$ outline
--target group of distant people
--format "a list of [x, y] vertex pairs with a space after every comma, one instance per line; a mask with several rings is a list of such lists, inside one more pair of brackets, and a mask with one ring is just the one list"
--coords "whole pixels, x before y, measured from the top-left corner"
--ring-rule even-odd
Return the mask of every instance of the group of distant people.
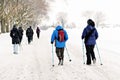
[[[87, 59], [86, 63], [87, 65], [91, 65], [92, 62], [90, 61], [92, 60], [94, 64], [96, 62], [96, 58], [94, 52], [94, 47], [96, 43], [96, 39], [98, 38], [98, 33], [95, 27], [95, 24], [93, 20], [92, 19], [88, 19], [87, 21], [87, 25], [84, 29], [82, 34], [81, 39], [84, 39], [84, 42], [86, 50], [86, 55]], [[51, 43], [52, 45], [55, 41], [55, 47], [56, 47], [55, 51], [59, 61], [58, 65], [63, 65], [64, 59], [64, 50], [66, 42], [68, 39], [68, 35], [66, 31], [61, 25], [57, 25], [51, 36]], [[17, 53], [17, 44], [20, 44], [22, 39], [23, 34], [23, 30], [22, 27], [19, 27], [18, 30], [14, 24], [12, 31], [11, 29], [10, 35], [12, 39], [12, 43], [14, 46], [14, 53]], [[26, 35], [28, 39], [28, 44], [30, 44], [30, 43], [33, 39], [33, 35], [34, 33], [32, 27], [31, 29], [31, 25], [26, 31]], [[40, 30], [38, 26], [36, 30], [37, 35], [38, 39], [40, 35]]]
[[[18, 53], [18, 46], [21, 45], [22, 40], [23, 36], [23, 33], [24, 31], [22, 27], [17, 28], [16, 24], [15, 26], [14, 24], [13, 27], [10, 32], [10, 36], [12, 39], [13, 49], [13, 53], [16, 54]], [[28, 40], [28, 44], [32, 43], [30, 42], [33, 41], [33, 36], [34, 32], [31, 26], [29, 26], [26, 31], [26, 36]], [[38, 39], [40, 34], [40, 29], [41, 28], [37, 27], [36, 32]]]

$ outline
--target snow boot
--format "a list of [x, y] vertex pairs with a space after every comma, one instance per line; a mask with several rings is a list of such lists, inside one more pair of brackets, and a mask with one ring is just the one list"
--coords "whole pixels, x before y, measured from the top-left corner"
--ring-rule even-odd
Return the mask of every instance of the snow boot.
[[97, 63], [96, 62], [96, 59], [93, 59], [93, 64]]

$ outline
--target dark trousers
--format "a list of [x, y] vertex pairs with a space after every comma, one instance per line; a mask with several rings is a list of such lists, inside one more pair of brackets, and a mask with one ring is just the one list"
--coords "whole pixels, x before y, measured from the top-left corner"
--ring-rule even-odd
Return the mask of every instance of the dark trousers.
[[19, 36], [20, 41], [19, 44], [21, 44], [22, 39], [22, 35], [20, 38]]
[[39, 38], [40, 33], [37, 33], [37, 37]]
[[94, 51], [94, 46], [96, 45], [85, 45], [86, 49], [87, 62], [87, 64], [91, 64], [91, 57], [93, 61], [95, 58], [96, 60], [95, 56]]
[[33, 39], [33, 37], [28, 37], [28, 44], [30, 44], [30, 43]]
[[56, 54], [59, 60], [60, 62], [60, 60], [64, 60], [64, 48], [56, 48]]

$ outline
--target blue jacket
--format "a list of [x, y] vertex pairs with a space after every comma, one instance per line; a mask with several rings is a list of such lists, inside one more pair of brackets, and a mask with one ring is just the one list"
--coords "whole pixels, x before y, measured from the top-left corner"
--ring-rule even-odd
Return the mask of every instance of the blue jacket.
[[[51, 40], [52, 44], [55, 40], [55, 46], [58, 48], [64, 48], [65, 46], [65, 44], [68, 39], [68, 35], [66, 31], [60, 26], [58, 25], [54, 31], [53, 32], [51, 38]], [[58, 38], [58, 30], [61, 30], [59, 29], [63, 29], [65, 34], [65, 41], [61, 42], [57, 40]]]
[[89, 38], [85, 44], [86, 45], [95, 45], [96, 44], [96, 40], [98, 37], [98, 33], [95, 27], [93, 27], [89, 25], [88, 25], [84, 28], [81, 38], [84, 39], [88, 32], [91, 30], [95, 29], [92, 34], [91, 34]]

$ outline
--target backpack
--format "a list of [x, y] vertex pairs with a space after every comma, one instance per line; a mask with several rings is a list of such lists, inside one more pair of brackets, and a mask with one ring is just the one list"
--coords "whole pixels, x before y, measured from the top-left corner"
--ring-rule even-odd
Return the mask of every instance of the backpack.
[[63, 42], [65, 40], [65, 36], [64, 31], [63, 29], [59, 30], [58, 31], [58, 41]]

